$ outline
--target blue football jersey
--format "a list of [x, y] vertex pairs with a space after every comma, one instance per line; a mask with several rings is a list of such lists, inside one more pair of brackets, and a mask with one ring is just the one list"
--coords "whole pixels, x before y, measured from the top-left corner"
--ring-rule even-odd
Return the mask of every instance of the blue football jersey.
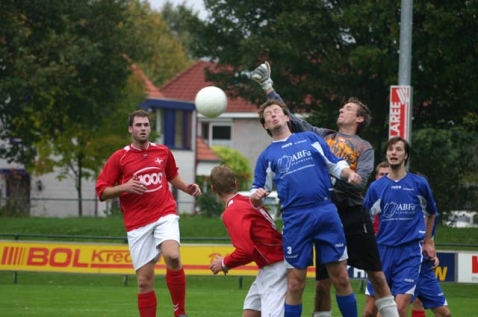
[[334, 155], [325, 141], [315, 133], [309, 132], [293, 134], [284, 140], [274, 141], [261, 153], [256, 164], [252, 189], [262, 188], [271, 191], [273, 181], [276, 186], [282, 209], [313, 206], [319, 203], [330, 200], [332, 188], [331, 175], [339, 179], [344, 167], [349, 167], [345, 160]]
[[372, 183], [366, 193], [364, 207], [373, 215], [378, 214], [380, 225], [377, 234], [377, 243], [389, 246], [396, 246], [414, 241], [420, 241], [424, 239], [426, 227], [425, 222], [425, 216], [430, 216], [438, 214], [435, 201], [433, 197], [431, 189], [426, 179], [418, 174], [407, 173], [405, 177], [398, 181], [392, 180], [387, 177], [383, 177]]

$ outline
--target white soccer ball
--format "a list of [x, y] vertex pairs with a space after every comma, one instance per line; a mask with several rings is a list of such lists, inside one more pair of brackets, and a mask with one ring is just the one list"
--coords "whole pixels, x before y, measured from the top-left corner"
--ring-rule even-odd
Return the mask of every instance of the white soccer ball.
[[196, 94], [195, 101], [196, 110], [201, 114], [209, 118], [213, 118], [217, 117], [225, 111], [227, 107], [227, 96], [223, 90], [215, 86], [209, 86], [203, 88]]

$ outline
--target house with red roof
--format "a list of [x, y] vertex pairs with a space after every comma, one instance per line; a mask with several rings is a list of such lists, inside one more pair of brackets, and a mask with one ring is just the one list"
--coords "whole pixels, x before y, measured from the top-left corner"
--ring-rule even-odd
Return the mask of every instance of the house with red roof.
[[[261, 151], [270, 143], [270, 139], [260, 124], [258, 118], [258, 106], [240, 98], [228, 98], [228, 106], [225, 112], [216, 118], [208, 118], [196, 113], [197, 123], [196, 130], [197, 136], [201, 137], [209, 147], [216, 145], [226, 146], [235, 149], [248, 158], [252, 169], [254, 168], [257, 158]], [[207, 86], [214, 86], [214, 83], [206, 81], [205, 76], [206, 71], [214, 72], [216, 68], [216, 63], [204, 61], [200, 60], [179, 74], [174, 78], [159, 88], [160, 93], [164, 96], [165, 100], [188, 103], [193, 107], [195, 97], [198, 91]], [[189, 131], [183, 131], [185, 135]]]
[[[201, 88], [215, 84], [205, 80], [205, 69], [214, 71], [216, 63], [198, 61], [159, 88], [154, 85], [138, 66], [132, 65], [133, 72], [142, 79], [147, 99], [139, 106], [152, 112], [152, 122], [159, 136], [155, 142], [167, 145], [173, 152], [182, 177], [188, 182], [194, 182], [198, 175], [208, 175], [213, 167], [220, 164], [220, 159], [209, 147], [216, 145], [226, 146], [237, 150], [249, 159], [252, 169], [259, 154], [271, 141], [259, 123], [256, 106], [240, 98], [228, 100], [228, 107], [225, 113], [214, 119], [207, 118], [197, 113], [194, 104], [195, 96]], [[39, 176], [29, 175], [22, 166], [0, 159], [0, 207], [12, 194], [21, 195], [25, 200], [25, 206], [29, 207], [31, 216], [53, 216], [58, 217], [77, 216], [78, 212], [76, 201], [77, 195], [74, 189], [75, 183], [74, 178], [67, 178], [59, 181], [55, 172]], [[94, 180], [83, 180], [83, 216], [105, 216], [112, 206], [111, 201], [99, 202], [96, 197]], [[178, 203], [178, 212], [183, 213], [194, 213], [196, 199], [172, 187], [173, 194]]]
[[[263, 149], [270, 143], [270, 139], [260, 124], [258, 118], [258, 107], [240, 98], [228, 99], [228, 106], [225, 112], [216, 118], [207, 118], [197, 112], [194, 105], [194, 100], [198, 91], [207, 86], [215, 86], [213, 82], [206, 81], [206, 71], [215, 72], [217, 63], [200, 60], [176, 76], [171, 80], [156, 90], [146, 79], [144, 80], [148, 95], [147, 100], [141, 104], [142, 108], [147, 109], [155, 114], [157, 131], [160, 136], [156, 142], [167, 145], [173, 152], [180, 168], [181, 175], [187, 180], [194, 180], [197, 175], [209, 175], [212, 168], [220, 163], [219, 158], [210, 150], [211, 146], [219, 145], [229, 147], [238, 151], [248, 159], [253, 170], [258, 156]], [[179, 210], [191, 210], [181, 203], [190, 200], [185, 193], [172, 191], [177, 200]]]

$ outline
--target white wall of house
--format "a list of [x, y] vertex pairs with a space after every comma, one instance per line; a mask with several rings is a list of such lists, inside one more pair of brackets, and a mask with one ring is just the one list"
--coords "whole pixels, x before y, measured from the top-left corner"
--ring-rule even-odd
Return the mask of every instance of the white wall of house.
[[[61, 217], [71, 217], [78, 216], [79, 212], [78, 201], [78, 194], [75, 185], [75, 180], [71, 177], [61, 180], [57, 179], [57, 173], [51, 173], [40, 176], [31, 178], [31, 216], [38, 216]], [[95, 185], [96, 179], [92, 180], [88, 180], [82, 179], [82, 216], [106, 216], [107, 202], [99, 202], [96, 197]], [[40, 190], [38, 182], [42, 184], [42, 189]]]
[[[253, 171], [259, 154], [270, 144], [271, 139], [261, 125], [257, 113], [249, 113], [223, 113], [219, 118], [210, 119], [199, 116], [198, 134], [205, 139], [206, 143], [210, 146], [221, 145], [215, 141], [212, 130], [209, 131], [209, 138], [204, 137], [201, 125], [203, 123], [208, 123], [215, 126], [226, 125], [231, 126], [231, 136], [229, 141], [227, 142], [229, 147], [238, 151], [249, 160], [250, 165]], [[221, 141], [225, 143], [227, 141]]]
[[[78, 196], [73, 178], [68, 178], [61, 180], [56, 179], [60, 172], [56, 171], [55, 172], [46, 174], [39, 176], [31, 176], [30, 183], [30, 202], [31, 206], [30, 211], [30, 216], [61, 217], [78, 216]], [[83, 216], [105, 216], [106, 203], [97, 202], [95, 194], [95, 180], [83, 180], [82, 188], [83, 202]], [[18, 164], [8, 164], [6, 160], [0, 159], [0, 168], [5, 169], [24, 169], [22, 165]], [[4, 199], [5, 190], [2, 188], [2, 195]]]
[[232, 143], [232, 147], [244, 155], [249, 161], [253, 172], [254, 170], [257, 159], [261, 152], [270, 144], [272, 139], [262, 127], [257, 116], [253, 118], [233, 118]]
[[[177, 150], [172, 150], [178, 169], [179, 174], [186, 183], [196, 183], [195, 157], [196, 155], [195, 151]], [[183, 213], [187, 213], [189, 214], [194, 212], [195, 204], [195, 198], [179, 190], [178, 189], [177, 203], [178, 207], [177, 208], [179, 214]]]

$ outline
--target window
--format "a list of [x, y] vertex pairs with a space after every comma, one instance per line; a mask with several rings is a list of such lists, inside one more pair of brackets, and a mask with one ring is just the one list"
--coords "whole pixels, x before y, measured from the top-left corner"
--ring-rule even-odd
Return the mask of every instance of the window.
[[163, 131], [157, 131], [164, 136], [162, 138], [165, 145], [170, 148], [177, 149], [190, 149], [193, 147], [191, 145], [192, 111], [179, 110], [163, 109], [162, 123]]
[[231, 138], [232, 134], [232, 129], [230, 124], [224, 123], [219, 123], [203, 122], [201, 126], [201, 135], [206, 142], [210, 146], [215, 146], [215, 145], [231, 147], [232, 146], [232, 142]]

